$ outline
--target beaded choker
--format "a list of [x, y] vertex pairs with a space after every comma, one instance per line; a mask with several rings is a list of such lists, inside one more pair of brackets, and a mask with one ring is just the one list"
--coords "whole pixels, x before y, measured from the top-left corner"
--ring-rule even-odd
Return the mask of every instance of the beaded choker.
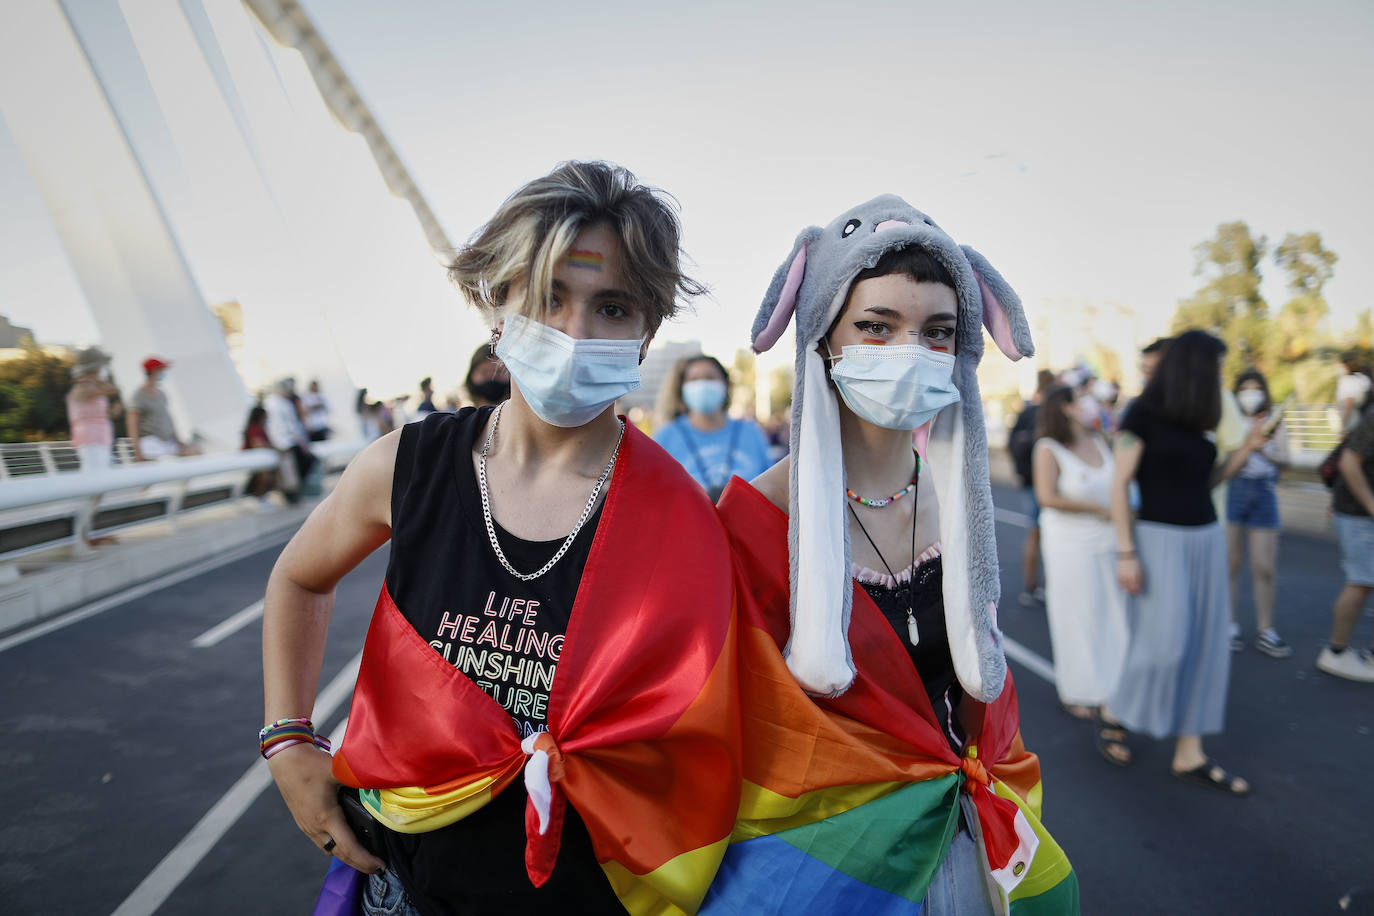
[[919, 454], [913, 450], [915, 461], [915, 468], [911, 482], [892, 496], [884, 498], [870, 499], [857, 495], [852, 489], [846, 488], [846, 493], [849, 499], [872, 508], [881, 508], [901, 499], [915, 490], [919, 476], [921, 465], [921, 459]]

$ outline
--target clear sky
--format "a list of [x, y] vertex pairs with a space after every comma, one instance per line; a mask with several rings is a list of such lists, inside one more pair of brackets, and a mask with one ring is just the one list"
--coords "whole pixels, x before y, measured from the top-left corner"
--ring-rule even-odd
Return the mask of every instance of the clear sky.
[[[413, 0], [303, 0], [455, 242], [467, 236], [516, 186], [567, 158], [607, 157], [678, 197], [697, 275], [716, 291], [694, 317], [663, 329], [666, 337], [700, 337], [717, 353], [741, 347], [763, 290], [799, 230], [878, 193], [895, 192], [930, 214], [958, 241], [980, 249], [1021, 294], [1031, 314], [1051, 301], [1121, 302], [1164, 329], [1178, 299], [1196, 290], [1191, 249], [1225, 220], [1242, 219], [1275, 242], [1288, 232], [1317, 231], [1340, 258], [1327, 293], [1339, 328], [1371, 302], [1374, 197], [1367, 171], [1374, 139], [1368, 94], [1374, 86], [1374, 6], [1366, 2], [1140, 3], [915, 3], [467, 4]], [[60, 279], [61, 251], [40, 226], [41, 204], [10, 171], [24, 168], [0, 129], [0, 190], [7, 202], [0, 228], [0, 311], [52, 341], [91, 333], [71, 278]], [[1276, 308], [1286, 296], [1271, 263], [1265, 291]]]

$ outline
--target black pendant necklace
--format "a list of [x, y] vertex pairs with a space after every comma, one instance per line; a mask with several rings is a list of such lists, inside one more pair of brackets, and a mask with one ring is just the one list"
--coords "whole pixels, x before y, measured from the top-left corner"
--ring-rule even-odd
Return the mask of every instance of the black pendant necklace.
[[[909, 642], [914, 647], [919, 644], [919, 632], [914, 613], [915, 536], [917, 503], [915, 498], [917, 490], [913, 488], [913, 513], [911, 543], [911, 575], [906, 583], [899, 582], [891, 567], [866, 529], [852, 505], [846, 504], [858, 525], [894, 583], [894, 597], [899, 607], [905, 604], [907, 612], [907, 625]], [[919, 463], [916, 472], [919, 474]]]

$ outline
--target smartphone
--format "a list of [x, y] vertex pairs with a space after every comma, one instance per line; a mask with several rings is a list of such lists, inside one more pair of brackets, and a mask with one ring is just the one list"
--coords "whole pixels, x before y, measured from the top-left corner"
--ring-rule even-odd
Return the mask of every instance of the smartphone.
[[1272, 409], [1262, 428], [1263, 434], [1267, 437], [1272, 436], [1276, 431], [1283, 418], [1286, 411], [1293, 402], [1294, 398], [1290, 395], [1283, 403]]
[[338, 793], [338, 798], [348, 825], [363, 846], [370, 853], [386, 863], [386, 851], [384, 839], [381, 833], [382, 827], [361, 802], [358, 789], [347, 786], [341, 786]]

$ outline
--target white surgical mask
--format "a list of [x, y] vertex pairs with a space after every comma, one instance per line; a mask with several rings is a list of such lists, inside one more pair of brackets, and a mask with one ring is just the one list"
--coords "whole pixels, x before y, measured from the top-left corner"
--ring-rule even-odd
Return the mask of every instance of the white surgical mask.
[[1265, 400], [1265, 395], [1263, 391], [1258, 389], [1246, 389], [1237, 393], [1235, 397], [1239, 405], [1246, 414], [1254, 415], [1259, 411]]
[[941, 409], [960, 400], [960, 395], [951, 378], [956, 357], [917, 345], [850, 345], [842, 348], [842, 354], [832, 365], [831, 376], [845, 403], [856, 415], [878, 426], [893, 429], [916, 429], [931, 420]]
[[1086, 426], [1095, 427], [1101, 419], [1101, 405], [1093, 396], [1084, 394], [1079, 396], [1075, 399], [1073, 407], [1080, 421]]
[[719, 410], [726, 401], [727, 389], [725, 383], [717, 379], [698, 379], [688, 381], [683, 384], [681, 393], [684, 404], [692, 411], [703, 414], [710, 414]]
[[619, 398], [641, 386], [639, 359], [643, 340], [577, 339], [540, 322], [515, 313], [507, 318], [495, 352], [504, 363], [524, 399], [540, 419], [552, 425], [565, 428], [582, 426], [601, 413]]

